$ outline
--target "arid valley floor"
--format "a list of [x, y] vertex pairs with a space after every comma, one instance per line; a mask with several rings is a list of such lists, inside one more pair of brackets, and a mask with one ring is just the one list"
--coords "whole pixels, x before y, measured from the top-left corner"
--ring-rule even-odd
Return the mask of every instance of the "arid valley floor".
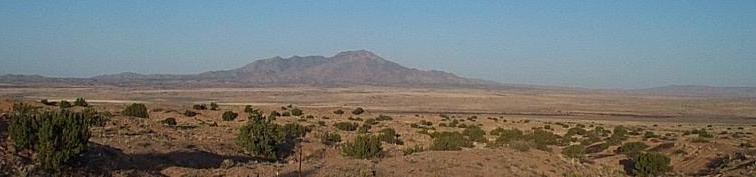
[[[649, 146], [648, 151], [660, 152], [672, 158], [673, 176], [756, 176], [756, 150], [751, 145], [756, 144], [756, 99], [746, 98], [668, 96], [606, 91], [523, 89], [484, 90], [480, 89], [428, 89], [369, 87], [337, 88], [231, 88], [175, 89], [98, 87], [85, 88], [0, 88], [0, 112], [7, 113], [14, 103], [22, 102], [43, 107], [39, 100], [72, 100], [82, 96], [99, 112], [109, 112], [113, 115], [105, 125], [93, 127], [89, 148], [82, 158], [70, 167], [68, 175], [78, 176], [298, 176], [300, 151], [302, 158], [302, 174], [306, 176], [463, 176], [478, 177], [501, 176], [626, 176], [622, 162], [627, 156], [615, 152], [617, 145], [589, 153], [580, 159], [564, 157], [561, 146], [550, 146], [551, 151], [532, 149], [521, 151], [503, 146], [492, 146], [482, 143], [457, 151], [435, 151], [431, 150], [405, 155], [401, 150], [418, 145], [428, 148], [434, 139], [420, 132], [461, 131], [465, 128], [447, 126], [451, 120], [470, 126], [477, 125], [487, 132], [485, 136], [492, 143], [498, 138], [488, 133], [496, 128], [530, 130], [546, 127], [555, 134], [564, 135], [570, 128], [581, 127], [589, 131], [601, 127], [607, 131], [621, 125], [636, 133], [624, 142], [643, 142]], [[278, 123], [297, 123], [311, 126], [312, 130], [303, 138], [298, 151], [279, 162], [265, 162], [247, 154], [235, 142], [239, 129], [247, 120], [246, 105], [250, 105], [266, 114], [272, 111], [287, 112], [281, 109], [289, 106], [303, 110], [303, 117], [283, 116], [276, 118]], [[378, 122], [368, 131], [372, 133], [387, 127], [395, 129], [404, 143], [400, 145], [384, 143], [381, 158], [357, 159], [343, 156], [338, 146], [323, 145], [317, 135], [324, 132], [335, 132], [341, 135], [342, 143], [350, 141], [359, 134], [355, 131], [342, 131], [333, 126], [336, 122], [355, 122], [361, 124], [366, 120], [380, 115], [391, 116], [392, 120]], [[34, 165], [10, 145], [7, 135], [2, 135], [0, 153], [3, 175], [15, 175], [27, 173]], [[149, 118], [137, 118], [119, 115], [126, 105], [137, 102], [146, 104], [149, 110]], [[219, 110], [194, 110], [191, 105], [214, 102], [220, 105]], [[240, 114], [234, 121], [222, 121], [221, 114], [229, 110]], [[702, 128], [715, 136], [704, 139], [688, 132]], [[170, 127], [160, 122], [170, 117], [176, 119], [177, 125]], [[367, 111], [363, 114], [354, 115], [350, 112], [359, 106]], [[188, 117], [183, 114], [187, 110], [197, 111], [198, 116]], [[0, 126], [7, 126], [7, 120], [0, 120]], [[339, 109], [347, 113], [334, 114]], [[643, 137], [651, 132], [653, 136]]]

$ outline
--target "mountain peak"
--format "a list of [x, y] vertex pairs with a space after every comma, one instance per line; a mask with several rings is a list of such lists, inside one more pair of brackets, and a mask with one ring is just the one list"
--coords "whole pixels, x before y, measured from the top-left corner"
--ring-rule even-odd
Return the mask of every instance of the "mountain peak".
[[340, 52], [334, 56], [332, 57], [335, 58], [342, 58], [361, 59], [382, 59], [381, 57], [369, 51], [365, 50], [355, 50], [351, 51], [346, 51]]

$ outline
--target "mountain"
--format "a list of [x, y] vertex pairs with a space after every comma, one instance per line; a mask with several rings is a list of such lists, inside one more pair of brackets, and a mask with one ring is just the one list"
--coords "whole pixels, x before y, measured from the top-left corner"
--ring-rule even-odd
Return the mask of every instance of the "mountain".
[[8, 83], [23, 84], [48, 82], [53, 83], [65, 82], [70, 83], [91, 83], [120, 86], [277, 86], [298, 85], [321, 86], [346, 86], [363, 85], [386, 86], [431, 87], [482, 87], [499, 86], [495, 82], [465, 78], [441, 71], [426, 71], [408, 68], [387, 60], [371, 52], [363, 50], [341, 52], [331, 57], [315, 56], [308, 56], [304, 57], [296, 56], [288, 58], [275, 57], [266, 59], [257, 60], [240, 68], [228, 70], [204, 72], [197, 74], [181, 75], [159, 74], [148, 75], [128, 72], [124, 73], [97, 76], [90, 78], [50, 78], [39, 76], [11, 75], [0, 76], [0, 83]]
[[668, 95], [687, 96], [696, 96], [719, 97], [756, 97], [756, 87], [716, 87], [710, 86], [688, 85], [670, 85], [672, 86], [657, 87], [653, 88], [630, 90], [634, 92], [649, 94]]

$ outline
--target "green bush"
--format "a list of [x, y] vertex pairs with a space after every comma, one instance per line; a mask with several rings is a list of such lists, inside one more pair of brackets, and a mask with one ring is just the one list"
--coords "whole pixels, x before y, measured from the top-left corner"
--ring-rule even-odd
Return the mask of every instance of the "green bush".
[[360, 124], [348, 122], [339, 122], [333, 125], [338, 129], [345, 131], [356, 131], [359, 125]]
[[288, 123], [278, 129], [279, 135], [283, 137], [290, 138], [298, 138], [306, 136], [307, 133], [311, 131], [310, 129], [306, 127], [296, 123]]
[[365, 112], [365, 110], [363, 108], [359, 107], [355, 109], [352, 111], [352, 114], [357, 115], [359, 115]]
[[211, 102], [210, 105], [210, 110], [218, 110], [219, 106], [217, 103], [213, 102]]
[[629, 157], [635, 157], [643, 151], [650, 147], [644, 143], [640, 142], [628, 142], [617, 148], [615, 152], [621, 154], [627, 155]]
[[294, 108], [290, 110], [290, 114], [293, 116], [301, 116], [303, 115], [303, 111], [301, 109], [297, 108]]
[[380, 134], [378, 135], [381, 140], [381, 141], [392, 144], [402, 144], [402, 143], [398, 138], [399, 136], [394, 129], [390, 128], [385, 128], [379, 131]]
[[147, 111], [147, 107], [143, 104], [137, 103], [133, 103], [125, 108], [121, 113], [126, 116], [129, 116], [143, 118], [149, 118], [149, 114]]
[[276, 160], [278, 156], [279, 147], [284, 141], [286, 137], [282, 137], [278, 131], [278, 126], [269, 120], [261, 118], [251, 118], [245, 126], [241, 127], [239, 136], [237, 138], [236, 143], [247, 151], [255, 155], [271, 160]]
[[255, 109], [250, 105], [246, 105], [244, 111], [246, 113], [251, 113], [249, 114], [254, 113], [259, 111]]
[[363, 125], [359, 127], [357, 132], [362, 134], [367, 133], [369, 133], [369, 131], [372, 127], [371, 125], [367, 124], [363, 124]]
[[178, 125], [177, 124], [177, 122], [175, 118], [167, 118], [161, 121], [160, 122], [165, 125], [172, 126]]
[[638, 155], [638, 157], [633, 159], [633, 168], [632, 174], [645, 177], [662, 176], [668, 172], [672, 170], [672, 168], [670, 165], [670, 158], [660, 153], [642, 153]]
[[612, 135], [607, 139], [607, 143], [608, 143], [611, 145], [618, 145], [622, 143], [622, 141], [624, 141], [628, 139], [628, 131], [625, 127], [621, 126], [616, 126], [612, 132]]
[[334, 145], [340, 142], [341, 142], [341, 137], [338, 133], [334, 133], [326, 132], [320, 135], [321, 144], [322, 143], [328, 145]]
[[84, 98], [78, 98], [74, 101], [73, 106], [85, 107], [88, 107], [88, 104]]
[[337, 110], [332, 113], [339, 115], [345, 114], [344, 113], [344, 111], [340, 109]]
[[35, 151], [43, 169], [57, 172], [66, 163], [86, 150], [90, 134], [89, 128], [94, 114], [79, 112], [71, 112], [66, 110], [41, 112], [37, 112], [34, 110], [20, 110], [12, 112], [10, 116], [9, 134], [15, 146], [21, 149], [29, 149]]
[[486, 132], [479, 127], [477, 126], [471, 126], [463, 130], [463, 135], [464, 135], [471, 141], [477, 142], [484, 143], [488, 141], [485, 137]]
[[572, 158], [581, 158], [584, 156], [585, 152], [585, 146], [581, 145], [572, 145], [565, 147], [562, 152], [565, 156]]
[[69, 102], [65, 100], [61, 100], [63, 101], [60, 101], [59, 106], [60, 109], [64, 109], [73, 107], [73, 105]]
[[506, 130], [500, 127], [498, 127], [494, 129], [489, 132], [490, 135], [498, 136], [504, 131]]
[[352, 142], [346, 143], [342, 149], [342, 151], [345, 155], [356, 158], [364, 159], [369, 158], [381, 156], [382, 148], [380, 139], [376, 136], [370, 135], [360, 135]]
[[500, 144], [506, 144], [510, 142], [518, 140], [522, 140], [525, 138], [523, 133], [521, 130], [515, 129], [503, 129], [499, 131], [499, 137], [497, 137], [496, 142]]
[[462, 150], [463, 146], [468, 148], [473, 146], [472, 142], [465, 138], [464, 135], [458, 132], [441, 132], [439, 133], [433, 133], [433, 139], [432, 144], [430, 150], [447, 151], [453, 151]]
[[235, 120], [238, 116], [238, 113], [234, 113], [233, 111], [227, 111], [222, 114], [222, 120], [227, 121], [231, 121]]
[[582, 128], [577, 127], [574, 127], [567, 130], [569, 131], [563, 136], [567, 136], [570, 137], [568, 136], [579, 135], [583, 135], [587, 133], [587, 130], [586, 130]]
[[195, 104], [194, 106], [193, 104], [193, 109], [198, 110], [205, 110], [207, 109], [207, 105], [203, 104]]
[[188, 110], [187, 109], [184, 113], [185, 116], [189, 117], [193, 117], [197, 115], [198, 115], [198, 113], [193, 111]]

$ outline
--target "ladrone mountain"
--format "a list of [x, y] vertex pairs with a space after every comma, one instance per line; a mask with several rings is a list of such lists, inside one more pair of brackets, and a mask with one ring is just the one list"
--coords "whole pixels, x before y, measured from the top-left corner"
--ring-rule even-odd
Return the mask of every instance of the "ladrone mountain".
[[8, 75], [0, 76], [0, 83], [15, 85], [53, 84], [84, 85], [142, 86], [199, 86], [203, 87], [216, 86], [293, 86], [301, 85], [312, 86], [348, 86], [361, 85], [384, 86], [433, 87], [485, 87], [499, 85], [494, 82], [464, 78], [450, 73], [439, 71], [424, 71], [405, 67], [385, 59], [371, 52], [363, 50], [341, 52], [332, 57], [314, 56], [283, 58], [279, 57], [257, 60], [240, 68], [228, 70], [206, 72], [197, 74], [184, 75], [154, 74], [149, 75], [134, 73], [124, 73], [98, 76], [89, 78], [52, 78], [40, 76], [18, 75]]

